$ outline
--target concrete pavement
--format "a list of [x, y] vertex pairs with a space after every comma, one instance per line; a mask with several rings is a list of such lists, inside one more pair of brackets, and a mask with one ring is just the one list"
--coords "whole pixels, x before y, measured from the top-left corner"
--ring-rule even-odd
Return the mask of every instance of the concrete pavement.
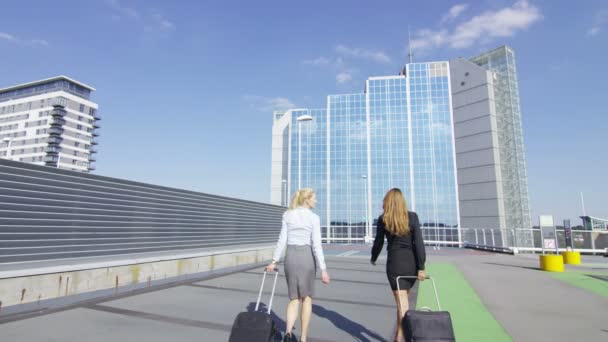
[[[209, 279], [191, 280], [122, 297], [88, 302], [46, 315], [35, 314], [0, 320], [0, 335], [3, 341], [114, 341], [135, 340], [158, 341], [227, 341], [234, 317], [241, 311], [253, 309], [261, 279], [261, 267]], [[526, 255], [501, 255], [469, 250], [449, 249], [434, 250], [428, 246], [429, 264], [444, 263], [453, 264], [480, 298], [484, 306], [515, 341], [600, 341], [608, 338], [608, 297], [566, 283], [547, 273], [538, 271], [538, 257]], [[358, 246], [334, 248], [325, 245], [328, 266], [332, 280], [327, 286], [317, 281], [309, 341], [391, 341], [395, 330], [395, 305], [384, 271], [383, 258], [376, 267], [369, 264], [369, 247]], [[285, 307], [288, 300], [284, 277], [280, 276], [272, 308], [275, 321], [284, 330]], [[575, 269], [582, 272], [608, 273], [606, 259], [598, 258], [588, 261], [592, 267]], [[267, 278], [266, 294], [263, 298], [263, 305], [267, 305], [271, 278]], [[297, 325], [296, 336], [301, 331]], [[437, 273], [437, 282], [442, 280]], [[470, 310], [481, 309], [473, 306]]]

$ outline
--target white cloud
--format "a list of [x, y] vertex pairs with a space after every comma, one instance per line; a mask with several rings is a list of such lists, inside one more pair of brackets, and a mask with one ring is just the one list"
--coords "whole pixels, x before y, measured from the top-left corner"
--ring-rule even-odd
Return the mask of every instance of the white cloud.
[[34, 39], [30, 41], [31, 44], [36, 45], [49, 46], [49, 45], [48, 41], [41, 39]]
[[342, 72], [337, 75], [336, 76], [336, 81], [340, 84], [346, 83], [352, 80], [352, 75], [348, 72]]
[[465, 12], [469, 5], [467, 4], [458, 4], [453, 6], [452, 6], [449, 11], [445, 14], [441, 20], [442, 24], [453, 20], [460, 16], [463, 12]]
[[600, 32], [600, 28], [596, 26], [588, 30], [587, 34], [590, 36], [595, 36]]
[[273, 98], [256, 95], [252, 95], [248, 94], [243, 96], [243, 99], [248, 102], [249, 102], [251, 107], [259, 111], [265, 112], [282, 111], [288, 110], [297, 107], [289, 99], [282, 97], [275, 97]]
[[347, 56], [349, 56], [371, 60], [382, 63], [389, 63], [392, 59], [382, 51], [376, 51], [367, 49], [355, 48], [351, 48], [341, 44], [336, 46], [335, 50], [340, 54]]
[[0, 39], [6, 40], [11, 42], [20, 44], [25, 45], [30, 45], [34, 46], [38, 45], [43, 46], [49, 46], [49, 42], [45, 40], [41, 39], [21, 39], [17, 37], [10, 34], [4, 32], [0, 32]]
[[596, 13], [593, 24], [593, 26], [587, 31], [587, 35], [592, 37], [596, 36], [600, 33], [602, 26], [603, 26], [608, 23], [608, 9], [602, 9]]
[[120, 4], [118, 0], [106, 0], [106, 2], [118, 12], [129, 17], [136, 18], [134, 19], [139, 19], [140, 17], [140, 13], [136, 10], [132, 8], [123, 6]]
[[519, 0], [513, 6], [500, 9], [496, 11], [487, 11], [468, 20], [459, 24], [451, 31], [444, 28], [437, 30], [424, 29], [417, 32], [416, 36], [411, 42], [412, 49], [426, 49], [436, 47], [440, 47], [445, 45], [456, 49], [469, 47], [480, 41], [487, 41], [497, 38], [510, 37], [514, 35], [518, 32], [526, 29], [536, 22], [542, 19], [542, 15], [537, 7], [529, 4], [527, 0]]
[[322, 56], [312, 60], [306, 60], [302, 63], [309, 65], [319, 66], [326, 65], [330, 64], [330, 60]]
[[154, 32], [159, 31], [163, 32], [170, 31], [175, 29], [175, 24], [166, 18], [160, 13], [158, 11], [149, 9], [145, 10], [139, 10], [134, 8], [123, 6], [119, 0], [106, 0], [106, 2], [115, 12], [111, 17], [113, 21], [118, 21], [124, 18], [126, 18], [138, 23], [147, 32]]
[[16, 40], [15, 37], [7, 33], [1, 32], [0, 33], [0, 39], [4, 39], [7, 40], [12, 41]]
[[175, 25], [171, 22], [165, 18], [159, 13], [152, 14], [152, 18], [156, 23], [161, 30], [171, 30], [175, 29]]

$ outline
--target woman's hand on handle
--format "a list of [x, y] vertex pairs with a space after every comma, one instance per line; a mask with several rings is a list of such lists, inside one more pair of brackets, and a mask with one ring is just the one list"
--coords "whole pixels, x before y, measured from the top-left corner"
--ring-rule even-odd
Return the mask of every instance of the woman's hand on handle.
[[266, 267], [266, 272], [270, 273], [276, 271], [276, 263], [271, 263], [267, 266]]
[[419, 270], [418, 273], [418, 280], [423, 281], [427, 278], [426, 274], [424, 270]]
[[330, 280], [330, 278], [328, 272], [325, 270], [323, 270], [321, 274], [322, 282], [325, 284], [329, 284]]

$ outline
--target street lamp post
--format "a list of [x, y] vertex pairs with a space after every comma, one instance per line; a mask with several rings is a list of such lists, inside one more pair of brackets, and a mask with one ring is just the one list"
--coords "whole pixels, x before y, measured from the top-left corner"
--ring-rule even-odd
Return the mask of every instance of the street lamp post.
[[6, 137], [2, 139], [2, 140], [7, 143], [7, 146], [6, 159], [12, 159], [11, 156], [12, 158], [11, 149], [10, 151], [12, 140], [10, 137]]
[[369, 214], [368, 203], [367, 199], [368, 199], [367, 179], [367, 175], [362, 175], [361, 177], [363, 182], [364, 188], [364, 194], [365, 214], [365, 237], [364, 239], [366, 243], [371, 238], [369, 226]]
[[283, 206], [287, 206], [288, 201], [287, 192], [287, 180], [283, 179], [282, 182], [282, 188]]
[[301, 122], [306, 121], [311, 121], [313, 120], [312, 116], [308, 115], [303, 115], [298, 117], [297, 116], [298, 126], [298, 189], [301, 189]]

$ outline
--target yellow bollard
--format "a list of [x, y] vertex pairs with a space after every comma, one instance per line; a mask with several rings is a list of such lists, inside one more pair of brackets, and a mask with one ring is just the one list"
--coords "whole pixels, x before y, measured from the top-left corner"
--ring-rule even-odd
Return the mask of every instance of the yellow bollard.
[[581, 259], [580, 252], [572, 251], [565, 251], [561, 253], [561, 254], [563, 258], [564, 264], [570, 264], [577, 265], [581, 264]]
[[564, 261], [562, 255], [547, 254], [549, 255], [540, 255], [540, 268], [545, 271], [552, 272], [564, 272]]

